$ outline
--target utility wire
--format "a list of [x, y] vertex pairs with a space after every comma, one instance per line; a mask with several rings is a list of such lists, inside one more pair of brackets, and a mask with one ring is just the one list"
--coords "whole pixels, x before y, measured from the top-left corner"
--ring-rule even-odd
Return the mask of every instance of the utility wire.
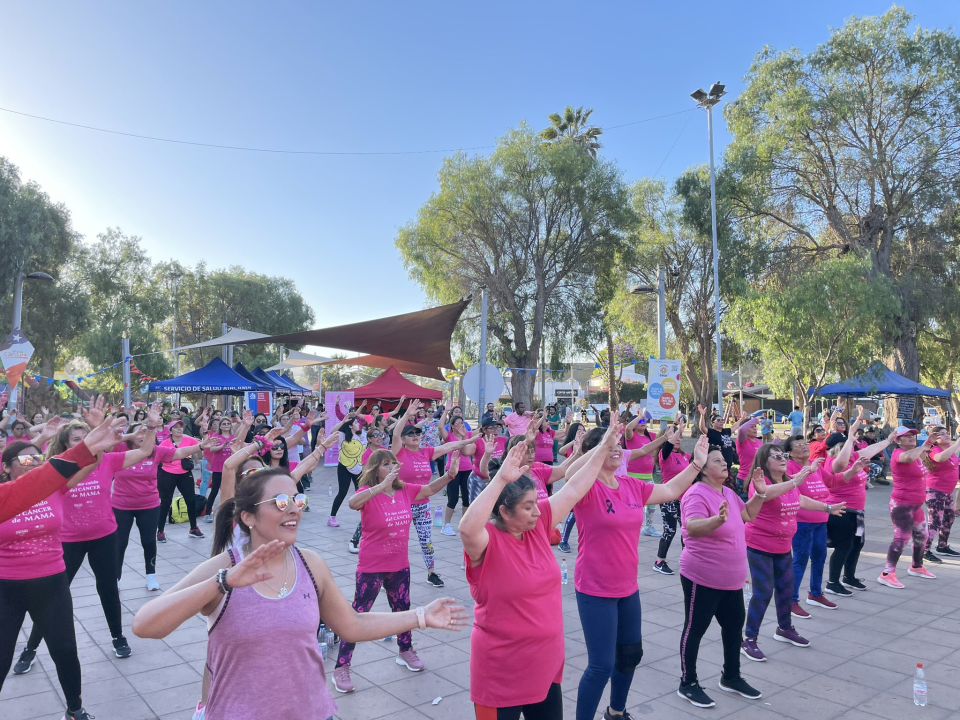
[[695, 109], [689, 110], [690, 114], [687, 119], [664, 158], [661, 162], [654, 174], [654, 178], [658, 177], [661, 169], [669, 157], [693, 116], [693, 111]]
[[[53, 118], [45, 117], [11, 109], [0, 107], [0, 111], [33, 119], [92, 131], [157, 142], [238, 151], [277, 154], [327, 156], [388, 156], [434, 154], [491, 149], [496, 145], [465, 147], [451, 149], [400, 151], [327, 151], [263, 148], [199, 142], [145, 135], [92, 126]], [[681, 114], [690, 110], [676, 112], [604, 128], [606, 130], [621, 128], [649, 122]]]

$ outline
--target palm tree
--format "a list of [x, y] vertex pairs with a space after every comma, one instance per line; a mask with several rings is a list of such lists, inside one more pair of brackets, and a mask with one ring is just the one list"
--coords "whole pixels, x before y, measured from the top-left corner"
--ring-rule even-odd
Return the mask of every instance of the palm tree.
[[561, 141], [565, 139], [573, 140], [589, 153], [591, 157], [596, 158], [598, 149], [602, 147], [598, 140], [603, 131], [600, 127], [589, 125], [588, 120], [594, 109], [584, 110], [583, 106], [573, 110], [572, 106], [567, 106], [562, 114], [554, 113], [549, 116], [551, 126], [539, 132], [539, 137], [546, 141]]

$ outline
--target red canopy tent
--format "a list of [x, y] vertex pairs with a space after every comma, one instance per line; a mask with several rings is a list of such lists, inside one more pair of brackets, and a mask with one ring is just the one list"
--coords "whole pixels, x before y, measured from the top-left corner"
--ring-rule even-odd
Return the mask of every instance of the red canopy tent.
[[395, 407], [400, 398], [404, 396], [408, 399], [431, 400], [439, 400], [443, 398], [442, 391], [424, 388], [404, 378], [394, 366], [390, 366], [373, 381], [361, 387], [353, 389], [355, 404], [359, 404], [363, 399], [379, 401], [385, 410], [389, 410]]

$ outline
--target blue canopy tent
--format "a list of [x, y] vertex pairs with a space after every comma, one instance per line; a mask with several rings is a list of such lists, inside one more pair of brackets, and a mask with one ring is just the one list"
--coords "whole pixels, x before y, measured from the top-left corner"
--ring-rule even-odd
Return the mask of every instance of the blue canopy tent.
[[154, 381], [148, 384], [148, 391], [160, 393], [187, 393], [229, 395], [241, 395], [247, 391], [263, 389], [259, 383], [250, 380], [238, 374], [219, 358], [215, 357], [207, 365], [178, 377], [160, 381]]
[[285, 373], [281, 373], [277, 372], [278, 376], [285, 381], [292, 384], [295, 387], [302, 391], [303, 393], [313, 395], [316, 391], [313, 390], [304, 386], [300, 386], [294, 379]]
[[309, 394], [311, 392], [301, 387], [290, 379], [273, 371], [270, 371], [265, 373], [270, 377], [276, 380], [276, 381], [289, 389], [291, 393], [299, 395]]
[[939, 397], [950, 397], [950, 391], [932, 388], [911, 380], [885, 367], [881, 362], [876, 362], [863, 374], [835, 383], [816, 388], [811, 388], [808, 393], [812, 397], [816, 395], [823, 396], [834, 396], [857, 397], [883, 395]]
[[233, 367], [233, 371], [258, 386], [255, 390], [262, 391], [267, 391], [271, 392], [276, 389], [273, 385], [258, 379], [239, 362], [237, 362]]
[[269, 377], [271, 376], [260, 368], [256, 368], [249, 372], [256, 380], [270, 387], [272, 392], [279, 394], [290, 395], [296, 393], [290, 387], [275, 378]]

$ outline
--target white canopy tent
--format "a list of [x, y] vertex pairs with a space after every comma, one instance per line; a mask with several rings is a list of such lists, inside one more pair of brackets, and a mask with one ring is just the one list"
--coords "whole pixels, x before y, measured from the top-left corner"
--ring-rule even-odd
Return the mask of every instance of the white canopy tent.
[[317, 365], [332, 361], [332, 359], [308, 353], [297, 351], [289, 351], [285, 359], [281, 362], [267, 369], [267, 371], [274, 370], [284, 370]]
[[187, 350], [221, 346], [228, 345], [236, 345], [243, 344], [253, 339], [268, 337], [268, 335], [254, 332], [238, 328], [232, 328], [225, 335], [206, 341], [190, 345], [183, 346], [179, 346], [177, 350]]

